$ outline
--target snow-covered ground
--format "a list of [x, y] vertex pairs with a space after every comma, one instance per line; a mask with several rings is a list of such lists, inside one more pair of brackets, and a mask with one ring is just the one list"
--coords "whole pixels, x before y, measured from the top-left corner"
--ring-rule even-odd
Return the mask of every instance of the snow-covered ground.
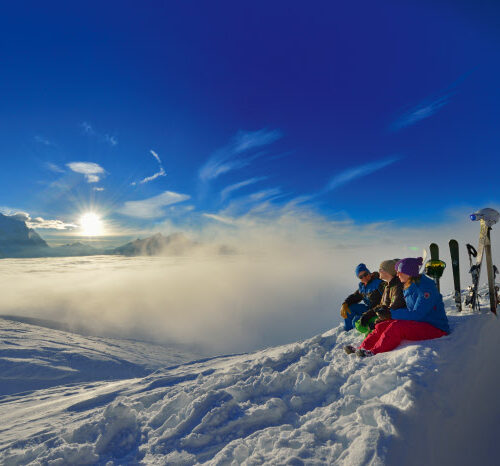
[[[453, 333], [437, 340], [405, 344], [392, 352], [365, 359], [343, 353], [342, 346], [361, 342], [360, 334], [343, 332], [340, 326], [308, 340], [246, 354], [186, 362], [187, 355], [136, 342], [86, 337], [0, 318], [0, 378], [3, 395], [0, 399], [0, 463], [5, 465], [48, 464], [236, 464], [448, 465], [497, 464], [496, 440], [500, 406], [497, 402], [499, 385], [500, 323], [492, 314], [454, 314], [450, 297], [446, 301]], [[15, 383], [27, 391], [19, 393]]]

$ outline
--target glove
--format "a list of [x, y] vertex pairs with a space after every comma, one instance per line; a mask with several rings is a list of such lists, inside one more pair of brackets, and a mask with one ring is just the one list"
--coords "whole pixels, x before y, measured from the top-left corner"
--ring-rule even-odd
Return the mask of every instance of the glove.
[[364, 327], [368, 327], [370, 319], [372, 319], [375, 315], [375, 313], [371, 311], [370, 311], [363, 313], [360, 319], [360, 325]]
[[389, 320], [392, 318], [391, 313], [389, 308], [385, 306], [381, 306], [381, 307], [377, 309], [376, 313], [378, 317], [377, 321], [380, 321]]
[[343, 302], [340, 313], [343, 319], [346, 319], [349, 313], [350, 315], [351, 313], [351, 312], [347, 304]]

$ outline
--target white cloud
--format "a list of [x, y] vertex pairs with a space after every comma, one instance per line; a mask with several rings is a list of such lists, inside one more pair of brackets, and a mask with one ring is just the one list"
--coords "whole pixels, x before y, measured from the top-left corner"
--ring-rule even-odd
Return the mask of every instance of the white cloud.
[[263, 180], [267, 179], [267, 177], [254, 177], [231, 185], [224, 188], [221, 192], [221, 199], [224, 200], [228, 198], [231, 193], [244, 187], [254, 184]]
[[81, 123], [80, 126], [86, 134], [95, 134], [95, 133], [92, 127], [88, 122], [85, 121]]
[[0, 213], [7, 216], [12, 216], [18, 214], [22, 214], [24, 213], [21, 209], [13, 208], [6, 206], [0, 206]]
[[50, 162], [46, 162], [45, 166], [50, 170], [56, 173], [65, 173], [65, 170], [55, 164]]
[[104, 169], [99, 165], [95, 163], [91, 162], [72, 162], [65, 165], [73, 171], [84, 175], [88, 183], [95, 183], [99, 181], [101, 176], [106, 173]]
[[113, 147], [118, 144], [118, 140], [116, 136], [109, 134], [104, 134], [97, 132], [89, 122], [85, 121], [79, 125], [82, 129], [85, 134], [92, 136], [99, 141], [108, 144]]
[[93, 190], [96, 191], [101, 192], [105, 190], [103, 187], [94, 187]]
[[147, 219], [159, 218], [165, 215], [164, 207], [182, 202], [191, 198], [189, 195], [182, 194], [170, 191], [166, 191], [161, 194], [148, 199], [137, 201], [128, 201], [117, 211], [122, 214], [133, 217]]
[[55, 144], [54, 144], [46, 138], [38, 135], [34, 137], [37, 142], [46, 146], [55, 146]]
[[77, 225], [72, 224], [64, 222], [60, 220], [54, 219], [46, 219], [39, 217], [31, 218], [30, 214], [26, 212], [22, 211], [15, 211], [15, 212], [11, 209], [2, 209], [1, 210], [8, 216], [12, 217], [18, 220], [26, 223], [29, 228], [44, 229], [65, 230], [69, 230], [77, 227]]
[[149, 151], [161, 166], [162, 162], [159, 156], [155, 151], [151, 150]]
[[157, 153], [152, 150], [150, 150], [150, 152], [157, 161], [159, 165], [160, 170], [156, 173], [150, 176], [145, 178], [138, 182], [132, 182], [131, 184], [132, 186], [136, 186], [138, 184], [144, 184], [154, 180], [159, 177], [162, 176], [166, 176], [166, 173], [164, 169], [160, 158]]
[[221, 215], [206, 213], [201, 214], [205, 217], [225, 224], [232, 225], [235, 223], [235, 220], [229, 217], [221, 216]]
[[216, 151], [199, 170], [199, 176], [201, 180], [206, 182], [216, 178], [221, 175], [230, 171], [242, 168], [249, 165], [252, 161], [264, 155], [266, 152], [253, 152], [251, 150], [271, 144], [282, 137], [282, 133], [276, 130], [269, 131], [269, 130], [262, 129], [255, 132], [239, 131], [230, 143], [226, 146]]
[[432, 101], [427, 100], [409, 110], [398, 118], [391, 126], [392, 130], [396, 131], [414, 124], [433, 115], [439, 110], [450, 102], [451, 94], [446, 94]]
[[54, 220], [44, 219], [41, 217], [37, 217], [29, 220], [25, 222], [29, 228], [44, 229], [67, 230], [78, 228], [78, 225], [67, 223], [60, 220]]
[[271, 209], [273, 211], [279, 210], [280, 206], [272, 204], [273, 201], [286, 195], [282, 193], [281, 188], [277, 187], [265, 189], [232, 199], [224, 209], [219, 212], [220, 215], [234, 217], [241, 216], [254, 210], [259, 211]]
[[398, 157], [390, 157], [385, 159], [347, 169], [333, 176], [321, 194], [328, 192], [354, 180], [368, 175], [372, 173], [388, 166], [401, 159]]
[[111, 135], [106, 134], [104, 137], [105, 141], [112, 146], [116, 146], [118, 143], [118, 141], [116, 137]]
[[252, 201], [256, 201], [254, 202], [265, 200], [265, 199], [276, 198], [276, 196], [281, 196], [282, 193], [280, 188], [271, 188], [263, 190], [251, 194], [247, 197]]

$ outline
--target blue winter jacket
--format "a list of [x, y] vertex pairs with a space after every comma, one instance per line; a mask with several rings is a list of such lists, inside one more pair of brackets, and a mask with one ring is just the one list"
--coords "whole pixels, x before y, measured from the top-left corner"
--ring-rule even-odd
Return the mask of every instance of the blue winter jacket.
[[444, 308], [442, 297], [438, 291], [435, 282], [425, 275], [421, 275], [419, 281], [413, 283], [403, 291], [406, 303], [406, 308], [391, 310], [391, 315], [393, 319], [400, 320], [408, 320], [426, 322], [442, 330], [449, 334], [449, 329], [448, 320]]
[[361, 282], [359, 283], [357, 291], [347, 297], [345, 301], [349, 306], [363, 301], [368, 308], [376, 307], [380, 302], [385, 286], [385, 282], [378, 278], [378, 273], [372, 273], [372, 279], [365, 285]]

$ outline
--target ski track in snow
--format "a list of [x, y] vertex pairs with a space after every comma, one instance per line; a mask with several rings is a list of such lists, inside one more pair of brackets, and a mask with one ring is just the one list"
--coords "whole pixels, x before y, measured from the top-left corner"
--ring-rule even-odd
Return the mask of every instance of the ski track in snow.
[[[372, 465], [495, 464], [494, 434], [500, 409], [496, 407], [495, 391], [500, 377], [491, 367], [498, 367], [500, 324], [491, 314], [452, 313], [452, 297], [445, 299], [453, 331], [451, 335], [435, 340], [404, 344], [395, 351], [364, 359], [343, 353], [343, 345], [361, 343], [361, 335], [354, 332], [344, 333], [340, 326], [311, 339], [243, 355], [217, 357], [158, 369], [149, 375], [112, 381], [96, 380], [60, 385], [54, 377], [51, 388], [0, 396], [0, 463], [6, 465], [47, 464], [209, 464], [213, 465], [304, 464]], [[57, 346], [53, 331], [2, 320], [2, 351], [14, 341], [5, 335], [24, 331], [52, 338], [52, 345], [44, 357], [50, 370], [58, 367], [47, 355]], [[44, 360], [32, 347], [28, 363], [18, 362], [17, 376], [32, 370], [33, 359]], [[154, 368], [146, 364], [151, 347], [143, 345], [143, 356], [135, 356], [133, 367]], [[119, 356], [114, 354], [115, 362], [132, 362], [123, 342]], [[90, 351], [84, 337], [61, 332], [66, 342], [75, 337], [86, 351]], [[105, 339], [101, 339], [102, 353], [97, 359], [110, 357]]]

